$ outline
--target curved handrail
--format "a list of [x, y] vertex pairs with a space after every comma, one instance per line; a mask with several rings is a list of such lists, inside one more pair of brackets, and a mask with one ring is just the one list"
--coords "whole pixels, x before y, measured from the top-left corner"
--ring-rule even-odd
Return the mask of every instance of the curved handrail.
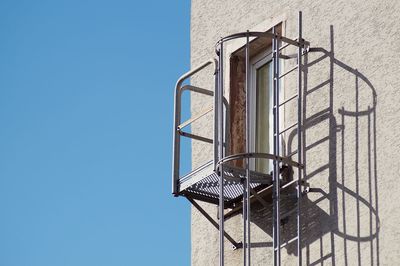
[[180, 77], [177, 81], [175, 88], [175, 91], [176, 93], [181, 86], [184, 80], [195, 74], [206, 67], [211, 64], [214, 64], [214, 73], [216, 73], [218, 67], [218, 63], [216, 59], [215, 58], [211, 58], [202, 64], [187, 72]]
[[237, 153], [239, 154], [230, 155], [223, 158], [216, 163], [216, 167], [215, 168], [217, 169], [224, 164], [231, 161], [249, 158], [256, 158], [273, 160], [285, 163], [286, 164], [301, 169], [305, 167], [301, 164], [292, 160], [287, 157], [284, 157], [271, 154], [267, 153]]
[[242, 32], [233, 34], [223, 37], [216, 43], [216, 47], [222, 43], [235, 39], [242, 38], [252, 37], [271, 38], [275, 38], [282, 41], [283, 42], [299, 47], [304, 47], [309, 46], [310, 43], [304, 40], [305, 39], [297, 40], [293, 40], [289, 38], [283, 36], [277, 33], [268, 32], [248, 31], [246, 32]]

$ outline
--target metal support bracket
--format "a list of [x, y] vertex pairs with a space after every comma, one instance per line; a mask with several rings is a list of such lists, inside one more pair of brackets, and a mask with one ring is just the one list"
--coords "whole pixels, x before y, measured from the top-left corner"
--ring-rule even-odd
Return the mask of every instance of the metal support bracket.
[[[191, 204], [210, 222], [217, 230], [219, 230], [219, 226], [217, 222], [199, 205], [196, 201], [188, 197], [186, 197]], [[237, 242], [225, 231], [224, 230], [224, 235], [227, 240], [233, 245], [232, 248], [234, 250], [239, 249], [243, 247], [242, 242]]]

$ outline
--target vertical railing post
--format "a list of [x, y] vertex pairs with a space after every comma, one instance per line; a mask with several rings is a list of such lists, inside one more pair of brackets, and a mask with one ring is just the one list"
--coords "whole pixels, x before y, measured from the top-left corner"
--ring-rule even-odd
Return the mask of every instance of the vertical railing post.
[[[245, 161], [246, 173], [246, 178], [243, 185], [243, 210], [244, 244], [243, 256], [244, 260], [244, 265], [250, 266], [250, 252], [251, 247], [250, 228], [250, 168], [250, 160], [247, 156]], [[245, 126], [245, 146], [246, 144], [245, 150], [246, 154], [250, 152], [250, 76], [249, 49], [249, 31], [247, 31], [246, 39], [245, 60], [245, 91], [246, 95]]]
[[[223, 41], [221, 40], [219, 52], [219, 75], [218, 82], [219, 80], [218, 93], [218, 103], [217, 101], [218, 109], [218, 158], [219, 160], [223, 158], [223, 148], [224, 144], [223, 131], [223, 85], [224, 80], [223, 77], [224, 68], [223, 67], [223, 59], [224, 55], [223, 46]], [[219, 235], [219, 256], [220, 266], [224, 266], [224, 186], [223, 167], [221, 163], [217, 171], [219, 174]]]
[[178, 132], [178, 126], [181, 122], [181, 94], [180, 89], [181, 85], [181, 81], [178, 81], [175, 87], [174, 109], [173, 142], [173, 150], [172, 173], [172, 193], [175, 195], [179, 194], [178, 193], [178, 184], [180, 173], [180, 136]]
[[[273, 265], [275, 266], [277, 265], [276, 246], [276, 202], [275, 204], [276, 198], [275, 194], [276, 188], [275, 190], [276, 184], [276, 165], [277, 161], [275, 159], [273, 162], [273, 177], [272, 175], [273, 183], [272, 195], [273, 201], [273, 217], [272, 222], [273, 228], [272, 226], [273, 232]], [[276, 148], [276, 113], [277, 107], [275, 95], [275, 76], [276, 78], [275, 72], [276, 56], [275, 37], [273, 37], [272, 42], [272, 54], [273, 76], [273, 129], [273, 151], [275, 156]], [[272, 33], [275, 34], [275, 27], [272, 28]]]
[[[303, 47], [304, 43], [302, 39], [302, 13], [300, 10], [298, 17], [298, 41], [300, 44], [298, 48], [297, 62], [298, 66], [298, 93], [297, 91], [298, 97], [298, 113], [297, 140], [298, 148], [297, 146], [298, 163], [302, 165], [302, 131], [303, 127], [302, 118], [302, 59]], [[297, 192], [297, 238], [298, 236], [297, 242], [298, 264], [300, 266], [302, 265], [301, 235], [301, 202], [302, 192], [301, 186], [302, 170], [300, 166], [298, 169]]]
[[[273, 26], [273, 33], [274, 35], [272, 45], [273, 43], [273, 49], [274, 77], [273, 79], [274, 103], [274, 156], [280, 156], [279, 147], [280, 126], [279, 107], [279, 46], [276, 29]], [[274, 220], [273, 226], [274, 230], [273, 242], [274, 250], [274, 265], [280, 265], [281, 261], [280, 254], [281, 256], [280, 243], [280, 197], [279, 162], [274, 159], [273, 186]]]
[[[279, 48], [280, 44], [278, 38], [276, 38], [276, 75], [276, 93], [277, 113], [276, 117], [277, 123], [276, 121], [277, 127], [276, 126], [277, 133], [276, 142], [277, 156], [280, 156], [280, 110], [279, 106], [280, 100], [280, 78], [279, 80], [280, 72], [280, 63]], [[278, 252], [277, 250], [278, 258], [278, 265], [281, 266], [281, 247], [280, 249], [281, 244], [280, 221], [280, 165], [278, 160], [277, 165], [277, 173], [276, 186], [277, 190], [276, 194], [277, 200], [276, 202], [277, 206], [277, 240]]]
[[218, 125], [219, 127], [218, 120], [218, 114], [219, 114], [218, 110], [219, 82], [220, 64], [219, 53], [218, 56], [218, 62], [214, 73], [215, 77], [214, 96], [213, 108], [214, 114], [213, 135], [213, 159], [214, 169], [217, 170], [216, 165], [219, 159], [218, 156], [218, 151], [219, 153], [218, 146]]

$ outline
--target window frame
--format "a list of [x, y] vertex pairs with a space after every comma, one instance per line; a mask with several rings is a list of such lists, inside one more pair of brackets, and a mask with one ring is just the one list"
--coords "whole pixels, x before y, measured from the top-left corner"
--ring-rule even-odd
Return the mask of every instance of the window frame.
[[[250, 88], [249, 93], [250, 91], [250, 104], [249, 102], [250, 110], [250, 126], [249, 130], [250, 140], [250, 150], [255, 153], [256, 149], [256, 134], [257, 118], [256, 114], [257, 104], [257, 90], [256, 86], [257, 82], [257, 70], [264, 66], [265, 64], [272, 63], [272, 50], [270, 46], [269, 48], [253, 57], [250, 61], [250, 78], [249, 82]], [[273, 87], [268, 88], [269, 92], [269, 106], [271, 107], [269, 111], [269, 143], [271, 144], [268, 153], [273, 153], [273, 91]], [[256, 160], [250, 160], [250, 170], [256, 170]], [[272, 170], [273, 164], [272, 160], [269, 160], [269, 170]]]

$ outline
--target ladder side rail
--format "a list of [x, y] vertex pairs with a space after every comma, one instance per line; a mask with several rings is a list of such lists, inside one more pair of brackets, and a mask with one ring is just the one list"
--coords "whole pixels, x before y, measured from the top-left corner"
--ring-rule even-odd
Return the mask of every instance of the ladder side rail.
[[[280, 164], [278, 161], [277, 166], [277, 176], [276, 183], [277, 193], [276, 197], [277, 211], [277, 238], [277, 247], [279, 247], [277, 252], [278, 256], [278, 265], [281, 266], [281, 248], [280, 250], [281, 243], [281, 239], [280, 222], [281, 218], [280, 211], [281, 213], [280, 202]], [[280, 72], [280, 63], [279, 50], [281, 42], [280, 42], [279, 35], [276, 39], [277, 55], [276, 53], [277, 58], [276, 63], [276, 100], [277, 106], [280, 101], [280, 78], [279, 80]], [[280, 156], [280, 145], [281, 147], [280, 138], [280, 134], [281, 136], [280, 129], [281, 122], [280, 113], [280, 109], [281, 108], [277, 107], [277, 114], [276, 118], [277, 122], [277, 129], [276, 127], [277, 133], [276, 139], [277, 143], [276, 145], [277, 151], [277, 156]]]
[[[302, 126], [303, 128], [302, 119], [302, 61], [302, 57], [303, 49], [300, 45], [298, 48], [297, 60], [298, 70], [298, 78], [297, 76], [298, 86], [298, 112], [297, 141], [298, 146], [297, 149], [298, 163], [302, 164]], [[298, 168], [297, 189], [297, 244], [298, 262], [298, 266], [302, 266], [302, 257], [301, 238], [302, 240], [301, 231], [301, 200], [302, 192], [301, 183], [302, 173], [302, 169]], [[298, 40], [302, 42], [302, 13], [303, 12], [299, 11], [298, 20]]]
[[[250, 241], [250, 198], [249, 200], [250, 192], [250, 159], [248, 156], [245, 161], [246, 172], [246, 176], [243, 185], [243, 224], [243, 255], [244, 265], [250, 266], [251, 257], [250, 246], [251, 242]], [[250, 83], [250, 68], [249, 57], [250, 53], [249, 40], [249, 31], [247, 31], [246, 39], [245, 54], [245, 93], [246, 97], [245, 112], [245, 149], [246, 153], [250, 152]]]
[[[223, 43], [221, 43], [219, 47], [219, 72], [218, 83], [219, 81], [218, 90], [217, 108], [218, 110], [218, 130], [217, 134], [218, 138], [218, 154], [218, 158], [223, 158], [223, 109], [222, 105], [223, 93], [223, 81], [224, 83], [223, 74], [224, 70], [223, 69], [223, 58], [224, 54], [223, 47]], [[220, 266], [224, 266], [224, 186], [223, 169], [222, 164], [217, 170], [219, 177], [219, 262]]]
[[[273, 58], [272, 56], [273, 64], [273, 153], [275, 157], [276, 155], [276, 118], [277, 106], [275, 94], [276, 94], [276, 86], [275, 79], [276, 75], [275, 71], [276, 67], [276, 58], [277, 60], [276, 51], [276, 47], [275, 38], [272, 39], [272, 44]], [[277, 241], [276, 238], [277, 234], [276, 229], [276, 202], [275, 204], [276, 196], [276, 167], [277, 163], [275, 160], [273, 163], [273, 189], [272, 193], [273, 203], [273, 220], [272, 218], [273, 224], [273, 265], [276, 266], [277, 264], [277, 260], [276, 245]], [[272, 30], [274, 34], [275, 32], [275, 28], [274, 26]]]
[[[273, 210], [272, 221], [272, 230], [273, 238], [272, 236], [273, 248], [273, 265], [275, 266], [276, 264], [276, 254], [275, 250], [276, 244], [276, 240], [275, 219], [275, 213], [276, 211], [274, 197], [275, 199], [275, 186], [276, 172], [275, 174], [276, 163], [277, 162], [273, 161], [273, 165], [272, 182], [273, 182], [272, 187]], [[275, 45], [275, 41], [276, 40], [272, 39], [272, 54], [273, 76], [273, 108], [273, 152], [274, 156], [276, 156], [275, 151], [275, 137], [276, 133], [275, 128], [276, 127], [275, 122], [275, 117], [277, 103], [276, 105], [275, 101], [275, 80], [274, 82], [275, 74], [275, 63], [276, 59], [275, 50], [276, 49]], [[275, 28], [273, 26], [273, 33], [275, 32]]]
[[214, 94], [213, 109], [214, 113], [213, 130], [213, 158], [214, 170], [216, 170], [216, 164], [219, 159], [218, 154], [218, 129], [219, 125], [218, 121], [219, 121], [218, 113], [219, 109], [218, 110], [219, 94], [219, 86], [220, 66], [220, 60], [218, 57], [218, 61], [216, 69], [215, 78]]

